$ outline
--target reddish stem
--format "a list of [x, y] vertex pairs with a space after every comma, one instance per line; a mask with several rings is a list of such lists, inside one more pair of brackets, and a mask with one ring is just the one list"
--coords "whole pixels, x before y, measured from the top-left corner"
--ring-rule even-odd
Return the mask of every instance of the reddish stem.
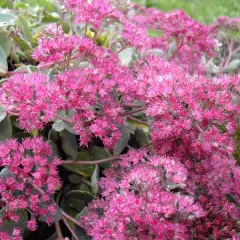
[[79, 238], [78, 238], [73, 230], [68, 223], [65, 217], [64, 218], [64, 215], [62, 219], [64, 223], [71, 233], [75, 240], [79, 240]]
[[134, 110], [124, 113], [123, 112], [123, 116], [128, 116], [133, 114], [136, 113], [143, 111], [145, 108], [146, 107], [141, 107], [141, 108]]
[[148, 124], [146, 122], [135, 118], [131, 116], [127, 116], [129, 119], [141, 124], [146, 124], [144, 125]]
[[167, 61], [171, 61], [177, 54], [181, 48], [184, 44], [183, 45], [184, 36], [183, 38], [178, 46], [177, 50], [176, 50], [172, 56], [168, 59], [167, 60]]
[[232, 58], [232, 53], [233, 41], [232, 39], [230, 43], [228, 40], [229, 39], [226, 39], [228, 47], [228, 51], [229, 51], [228, 57], [224, 65], [221, 69], [219, 69], [218, 73], [222, 73], [226, 68], [229, 64]]
[[8, 77], [18, 74], [25, 74], [29, 72], [26, 71], [12, 71], [8, 72], [4, 75], [6, 75], [6, 77]]
[[73, 123], [73, 121], [60, 116], [57, 116], [55, 117], [65, 122], [72, 123]]
[[11, 110], [7, 110], [7, 113], [14, 116], [19, 116], [19, 113], [10, 111]]
[[144, 107], [143, 106], [145, 105], [141, 104], [135, 104], [127, 103], [122, 105], [125, 107], [134, 108]]
[[120, 156], [116, 156], [112, 157], [99, 160], [91, 161], [85, 161], [69, 160], [63, 161], [62, 160], [61, 165], [85, 165], [98, 164], [111, 161], [116, 160], [118, 160], [122, 157]]
[[63, 216], [72, 222], [76, 225], [80, 227], [81, 229], [81, 226], [78, 221], [70, 216], [62, 210], [61, 211]]
[[57, 240], [64, 240], [64, 238], [62, 234], [59, 222], [56, 222], [55, 225], [56, 232], [57, 234], [57, 238], [58, 236]]

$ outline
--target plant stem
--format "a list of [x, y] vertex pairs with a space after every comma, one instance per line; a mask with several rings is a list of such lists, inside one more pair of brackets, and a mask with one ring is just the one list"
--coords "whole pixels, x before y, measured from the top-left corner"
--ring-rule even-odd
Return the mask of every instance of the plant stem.
[[19, 116], [19, 113], [10, 111], [11, 110], [7, 110], [7, 112], [9, 115], [18, 116]]
[[131, 116], [127, 116], [130, 120], [134, 121], [140, 124], [146, 124], [144, 125], [148, 124], [146, 122], [135, 118]]
[[220, 70], [219, 68], [218, 74], [224, 72], [224, 71], [229, 64], [231, 60], [232, 56], [232, 50], [233, 44], [233, 40], [232, 40], [229, 42], [226, 36], [226, 39], [228, 47], [228, 53], [229, 51], [228, 56], [228, 57], [224, 65]]
[[138, 108], [145, 106], [142, 104], [135, 104], [127, 103], [122, 105], [125, 107], [133, 108], [137, 108], [140, 107]]
[[[60, 226], [60, 221], [59, 221], [55, 223], [55, 227], [58, 238], [58, 240], [64, 240], [64, 239]], [[57, 193], [56, 201], [56, 203], [58, 206], [62, 195], [62, 191], [59, 191], [58, 195]]]
[[85, 161], [69, 160], [63, 161], [62, 160], [61, 165], [85, 165], [98, 164], [111, 161], [116, 160], [118, 160], [122, 157], [120, 156], [116, 156], [112, 157], [99, 160], [91, 161]]
[[85, 22], [84, 33], [85, 38], [87, 34], [87, 32], [88, 24], [86, 23]]
[[63, 216], [72, 222], [76, 225], [81, 228], [81, 226], [78, 221], [73, 218], [67, 214], [67, 213], [62, 210], [61, 211]]
[[73, 123], [73, 121], [60, 116], [57, 116], [55, 117], [65, 122], [72, 123]]
[[145, 108], [146, 107], [141, 107], [141, 108], [127, 112], [122, 115], [124, 116], [128, 116], [133, 114], [136, 113], [143, 111]]
[[60, 226], [59, 221], [55, 223], [55, 227], [58, 239], [57, 237], [57, 239], [60, 240], [64, 240], [64, 238], [62, 234]]
[[62, 219], [64, 223], [71, 233], [75, 240], [79, 240], [79, 239], [76, 235], [72, 228], [71, 227], [68, 223], [65, 217], [62, 218]]
[[28, 72], [26, 71], [12, 71], [8, 72], [4, 75], [6, 75], [6, 77], [8, 77], [18, 74], [25, 74]]
[[116, 52], [116, 54], [118, 54], [124, 50], [125, 50], [126, 47], [125, 46], [123, 47]]

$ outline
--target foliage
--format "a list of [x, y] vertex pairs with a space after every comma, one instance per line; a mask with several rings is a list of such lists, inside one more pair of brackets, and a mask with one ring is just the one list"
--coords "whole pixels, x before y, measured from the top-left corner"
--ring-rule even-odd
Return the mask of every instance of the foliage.
[[63, 235], [78, 239], [239, 239], [240, 196], [239, 185], [240, 174], [239, 161], [239, 148], [240, 80], [239, 75], [233, 75], [239, 71], [239, 18], [220, 18], [210, 26], [201, 24], [180, 10], [167, 13], [151, 8], [141, 7], [128, 1], [68, 0], [63, 3], [48, 0], [34, 1], [13, 1], [0, 1], [0, 73], [1, 77], [0, 96], [0, 191], [0, 239], [31, 239], [32, 232], [43, 233], [46, 226], [51, 230], [51, 224], [55, 224], [55, 231], [39, 238], [63, 239]]

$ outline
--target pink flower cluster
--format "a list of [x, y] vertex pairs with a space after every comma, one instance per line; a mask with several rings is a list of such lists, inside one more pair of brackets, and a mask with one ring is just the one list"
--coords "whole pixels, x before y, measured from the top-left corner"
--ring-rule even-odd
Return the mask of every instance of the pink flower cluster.
[[[146, 59], [146, 64], [139, 73], [138, 77], [141, 84], [141, 88], [139, 88], [139, 94], [146, 93], [142, 96], [148, 104], [145, 112], [151, 117], [152, 121], [151, 125], [152, 131], [151, 136], [154, 152], [157, 154], [170, 156], [179, 159], [182, 164], [187, 168], [188, 172], [187, 191], [195, 196], [204, 206], [204, 211], [208, 213], [204, 219], [210, 222], [214, 219], [219, 219], [226, 218], [218, 223], [205, 228], [203, 221], [197, 222], [196, 227], [198, 239], [204, 239], [207, 234], [212, 234], [217, 239], [220, 237], [230, 237], [231, 229], [235, 229], [237, 220], [240, 215], [238, 204], [240, 200], [240, 192], [238, 186], [240, 170], [232, 156], [234, 149], [234, 141], [232, 136], [235, 132], [239, 121], [240, 104], [239, 99], [239, 78], [235, 76], [231, 77], [226, 76], [216, 79], [208, 79], [203, 76], [198, 76], [192, 77], [173, 64], [163, 62], [158, 57]], [[235, 199], [236, 204], [229, 202], [226, 197], [230, 195]], [[145, 86], [145, 90], [141, 89]]]
[[[0, 219], [0, 228], [3, 227], [6, 221], [11, 221], [17, 224], [20, 219], [18, 213], [24, 210], [28, 210], [31, 214], [31, 219], [26, 224], [28, 229], [32, 231], [36, 231], [37, 225], [36, 218], [45, 218], [47, 223], [50, 224], [54, 222], [54, 215], [57, 211], [57, 206], [52, 201], [52, 196], [56, 190], [61, 186], [57, 168], [60, 163], [59, 159], [51, 156], [52, 154], [50, 146], [40, 138], [28, 138], [19, 143], [15, 140], [10, 140], [0, 144], [0, 166], [5, 168], [0, 172], [0, 178], [1, 204], [5, 210]], [[22, 239], [21, 235], [17, 228], [15, 228], [12, 233], [2, 232], [0, 233], [1, 239], [10, 239], [8, 234], [12, 234], [12, 240]]]
[[76, 36], [70, 35], [66, 35], [63, 30], [61, 24], [59, 27], [55, 24], [50, 24], [45, 28], [43, 33], [38, 39], [38, 46], [33, 53], [33, 57], [35, 60], [40, 62], [39, 67], [42, 69], [48, 68], [54, 65], [58, 65], [62, 68], [65, 69], [69, 67], [69, 63], [74, 59], [79, 59], [79, 58], [83, 60], [85, 55], [91, 55], [95, 51], [95, 47], [91, 40], [84, 38], [80, 38]]
[[145, 24], [149, 29], [153, 29], [159, 31], [163, 36], [156, 38], [152, 38], [152, 48], [159, 48], [163, 50], [165, 57], [168, 61], [172, 61], [178, 65], [182, 66], [186, 70], [191, 73], [199, 72], [203, 66], [201, 66], [200, 61], [202, 56], [206, 54], [212, 57], [215, 44], [213, 40], [210, 35], [211, 27], [205, 26], [194, 20], [183, 11], [179, 10], [167, 13], [162, 12], [158, 10], [150, 8], [151, 9], [140, 8], [137, 15], [134, 17], [140, 22]]
[[233, 135], [239, 120], [240, 103], [239, 98], [239, 77], [225, 77], [209, 79], [202, 76], [191, 76], [180, 68], [157, 57], [147, 57], [140, 65], [137, 77], [139, 84], [135, 94], [139, 100], [147, 103], [145, 112], [150, 119], [152, 148], [154, 155], [148, 154], [144, 150], [136, 151], [130, 151], [111, 169], [105, 171], [105, 178], [101, 179], [100, 184], [103, 198], [94, 201], [88, 208], [88, 215], [81, 220], [81, 224], [94, 239], [135, 239], [195, 239], [205, 239], [210, 237], [214, 239], [229, 238], [234, 237], [238, 228], [240, 193], [238, 185], [240, 178], [240, 170], [232, 156], [234, 149]]
[[38, 73], [24, 74], [18, 74], [13, 76], [4, 84], [0, 90], [0, 102], [4, 105], [6, 110], [9, 114], [19, 116], [20, 127], [28, 131], [38, 129], [42, 130], [45, 124], [57, 118], [59, 110], [74, 110], [73, 121], [75, 130], [80, 136], [80, 145], [87, 145], [91, 140], [93, 136], [100, 138], [106, 147], [113, 148], [115, 144], [121, 135], [119, 130], [123, 122], [127, 118], [123, 116], [123, 104], [118, 103], [118, 97], [125, 92], [126, 95], [125, 100], [133, 101], [132, 93], [135, 85], [132, 81], [132, 75], [128, 68], [121, 66], [119, 59], [111, 52], [100, 48], [96, 46], [92, 48], [93, 43], [87, 39], [83, 39], [84, 44], [83, 54], [81, 57], [83, 61], [88, 61], [90, 66], [86, 68], [79, 68], [73, 71], [65, 71], [56, 76], [56, 81], [50, 81], [46, 75]]
[[8, 79], [8, 81], [4, 83], [0, 89], [0, 101], [5, 107], [6, 111], [10, 114], [15, 115], [20, 117], [18, 119], [22, 128], [28, 131], [31, 131], [35, 129], [43, 129], [43, 124], [48, 122], [55, 118], [55, 114], [57, 110], [61, 107], [62, 98], [58, 95], [58, 86], [53, 82], [49, 82], [47, 76], [43, 74], [39, 73], [34, 73], [30, 74], [17, 74]]
[[73, 12], [75, 15], [75, 20], [77, 23], [81, 23], [90, 24], [97, 30], [101, 25], [103, 20], [117, 20], [120, 16], [120, 12], [116, 9], [112, 7], [109, 1], [110, 0], [104, 0], [100, 1], [96, 0], [89, 1], [83, 0], [67, 0], [66, 2], [66, 6], [70, 8]]
[[[109, 169], [105, 171], [105, 177], [100, 180], [101, 198], [95, 200], [89, 205], [87, 216], [81, 218], [81, 224], [93, 239], [141, 239], [183, 239], [238, 239], [240, 210], [240, 192], [239, 188], [240, 170], [232, 156], [235, 147], [233, 136], [239, 123], [240, 107], [240, 76], [222, 76], [210, 79], [201, 74], [200, 58], [206, 54], [213, 56], [214, 41], [210, 36], [210, 28], [193, 20], [182, 11], [164, 13], [154, 9], [134, 8], [134, 13], [124, 11], [120, 12], [106, 1], [68, 0], [65, 5], [73, 11], [75, 22], [82, 27], [84, 37], [64, 34], [63, 30], [55, 24], [46, 28], [39, 41], [33, 56], [39, 63], [39, 69], [53, 68], [55, 75], [51, 78], [42, 73], [18, 74], [11, 77], [0, 86], [0, 104], [4, 106], [8, 114], [17, 116], [21, 127], [28, 132], [37, 129], [44, 130], [46, 123], [50, 126], [57, 118], [71, 123], [80, 140], [80, 145], [88, 146], [94, 138], [99, 138], [105, 147], [112, 150], [121, 136], [120, 128], [127, 123], [128, 118], [136, 123], [147, 123], [150, 128], [150, 140], [149, 149], [131, 150]], [[27, 222], [27, 229], [36, 230], [36, 218], [44, 218], [48, 224], [53, 222], [57, 208], [50, 199], [60, 184], [57, 169], [60, 160], [52, 157], [50, 146], [39, 138], [25, 139], [21, 144], [13, 140], [0, 144], [0, 166], [5, 167], [0, 176], [1, 202], [6, 210], [1, 218], [0, 227], [6, 219], [17, 223], [20, 217], [15, 212], [27, 209], [31, 214], [31, 220]], [[128, 68], [121, 63], [118, 55], [127, 48], [131, 48], [132, 58]], [[0, 239], [21, 239], [21, 231], [16, 227], [11, 233], [1, 232]], [[109, 31], [109, 48], [97, 46], [97, 38], [103, 33]], [[160, 31], [164, 34], [157, 39], [149, 38], [146, 33], [150, 28]], [[151, 56], [154, 49], [163, 50], [162, 57]], [[71, 119], [62, 118], [61, 111], [72, 112]], [[87, 37], [87, 31], [93, 27], [94, 33], [92, 39]], [[141, 119], [133, 115], [135, 113], [141, 114]]]
[[[203, 217], [205, 214], [200, 205], [195, 202], [194, 198], [183, 194], [188, 174], [183, 165], [174, 159], [166, 157], [150, 156], [143, 150], [138, 151], [132, 150], [113, 168], [105, 171], [106, 178], [101, 178], [100, 185], [103, 191], [104, 199], [95, 200], [88, 206], [88, 215], [81, 219], [81, 225], [87, 229], [87, 233], [95, 239], [156, 239], [185, 239], [187, 230], [186, 226], [186, 222], [191, 222], [197, 218]], [[169, 189], [178, 189], [182, 189], [177, 193], [172, 193]]]
[[234, 18], [230, 18], [226, 16], [221, 16], [223, 17], [219, 17], [211, 26], [211, 31], [213, 31], [213, 32], [218, 29], [225, 30], [223, 29], [235, 30], [233, 31], [238, 30], [239, 30], [240, 26], [240, 18], [238, 17]]
[[36, 60], [45, 64], [45, 65], [42, 66], [49, 67], [54, 64], [58, 64], [63, 65], [67, 58], [71, 58], [71, 54], [73, 53], [77, 46], [79, 38], [74, 36], [69, 36], [65, 35], [63, 31], [62, 26], [58, 26], [55, 24], [51, 24], [46, 28], [45, 28], [44, 32], [38, 39], [38, 47], [34, 50], [33, 57]]

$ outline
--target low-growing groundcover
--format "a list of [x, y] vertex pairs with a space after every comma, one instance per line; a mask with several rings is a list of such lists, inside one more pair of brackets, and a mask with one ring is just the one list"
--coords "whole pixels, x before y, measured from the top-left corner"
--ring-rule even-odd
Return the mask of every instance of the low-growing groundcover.
[[240, 187], [240, 169], [238, 165], [240, 160], [239, 129], [240, 99], [239, 18], [222, 17], [209, 26], [201, 24], [181, 10], [166, 13], [156, 9], [141, 7], [126, 0], [99, 0], [33, 1], [14, 1], [2, 0], [0, 4], [0, 76], [0, 168], [0, 239], [79, 240], [93, 239], [97, 240], [174, 239], [205, 240], [240, 239]]

